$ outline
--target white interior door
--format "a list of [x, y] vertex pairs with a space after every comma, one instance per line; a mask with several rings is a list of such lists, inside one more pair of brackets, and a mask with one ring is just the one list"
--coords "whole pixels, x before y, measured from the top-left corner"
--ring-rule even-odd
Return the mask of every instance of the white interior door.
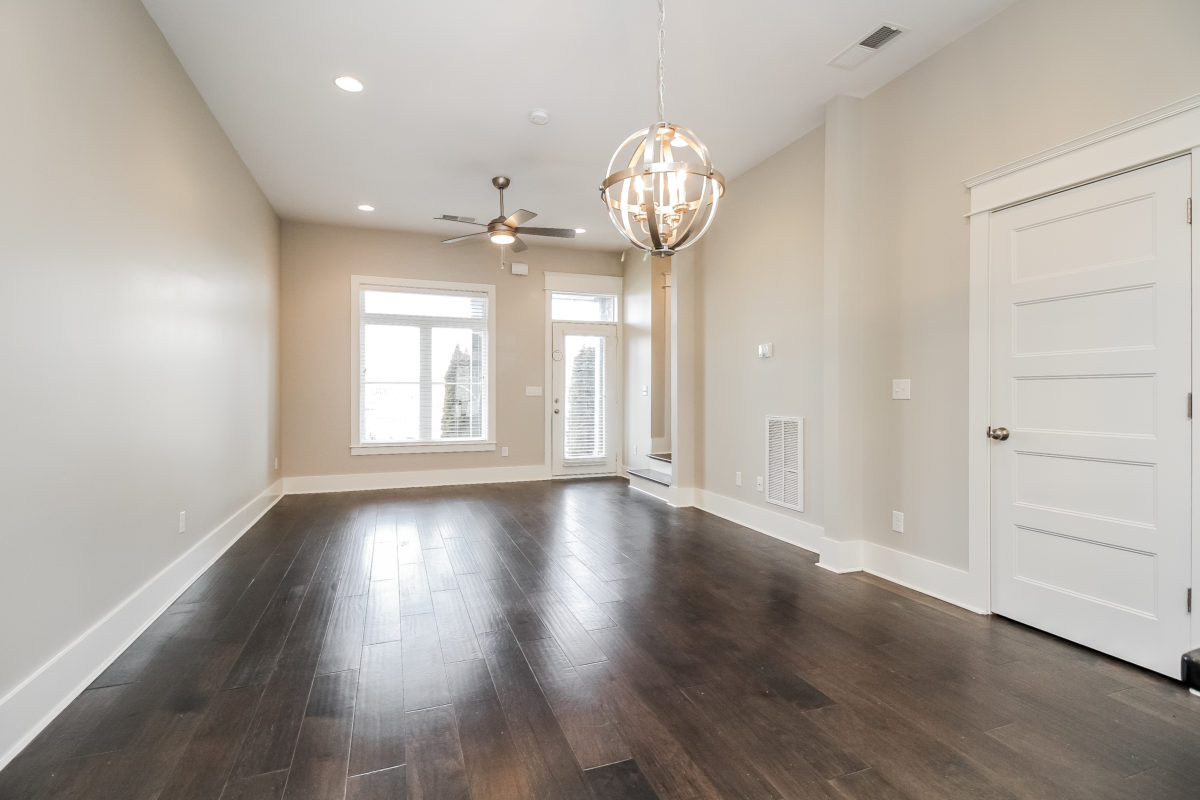
[[1184, 157], [1132, 171], [992, 214], [989, 237], [992, 315], [992, 604], [995, 612], [1176, 678], [1180, 657], [1189, 648], [1187, 594], [1190, 583], [1190, 231], [1185, 210], [1190, 186], [1190, 159]]
[[551, 396], [553, 474], [558, 475], [585, 474], [610, 474], [616, 472], [616, 426], [612, 424], [616, 403], [616, 326], [612, 324], [595, 324], [558, 322], [553, 324], [552, 357], [553, 382]]

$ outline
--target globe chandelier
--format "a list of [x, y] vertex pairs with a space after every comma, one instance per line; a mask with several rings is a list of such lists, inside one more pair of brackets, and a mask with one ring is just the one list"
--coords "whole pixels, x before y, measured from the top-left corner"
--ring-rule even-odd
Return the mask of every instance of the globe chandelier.
[[707, 148], [690, 129], [666, 121], [664, 98], [665, 24], [665, 0], [658, 0], [658, 122], [629, 136], [618, 148], [609, 164], [608, 175], [599, 189], [613, 225], [631, 244], [656, 256], [667, 257], [694, 244], [705, 234], [715, 217], [719, 201], [724, 193], [724, 176], [713, 167]]

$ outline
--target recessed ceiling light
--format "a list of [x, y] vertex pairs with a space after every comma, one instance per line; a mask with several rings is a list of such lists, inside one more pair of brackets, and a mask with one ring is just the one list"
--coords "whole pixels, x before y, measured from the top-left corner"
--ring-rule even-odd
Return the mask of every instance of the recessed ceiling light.
[[367, 204], [361, 204], [357, 206], [358, 210], [365, 212], [370, 212], [375, 210], [374, 206]]
[[355, 77], [347, 75], [343, 75], [335, 78], [333, 82], [339, 88], [347, 92], [356, 93], [363, 91], [364, 87], [363, 83]]
[[540, 126], [546, 125], [550, 120], [549, 112], [542, 108], [535, 108], [530, 111], [528, 117], [530, 123]]
[[586, 233], [586, 229], [584, 228], [576, 228], [575, 231], [578, 234], [582, 234]]

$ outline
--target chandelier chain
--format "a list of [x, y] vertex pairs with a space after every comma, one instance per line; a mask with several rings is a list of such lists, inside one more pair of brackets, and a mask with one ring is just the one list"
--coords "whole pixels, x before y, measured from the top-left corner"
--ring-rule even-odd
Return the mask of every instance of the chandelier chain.
[[665, 0], [658, 0], [658, 118], [661, 122], [665, 120], [665, 80], [664, 76], [665, 50]]

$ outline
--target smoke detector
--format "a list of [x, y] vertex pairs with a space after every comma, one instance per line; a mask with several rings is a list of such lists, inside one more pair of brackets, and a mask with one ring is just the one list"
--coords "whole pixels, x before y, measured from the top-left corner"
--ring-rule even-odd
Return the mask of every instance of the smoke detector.
[[857, 42], [849, 46], [833, 59], [827, 63], [832, 66], [848, 70], [854, 69], [866, 61], [883, 47], [908, 29], [890, 23], [881, 25]]

